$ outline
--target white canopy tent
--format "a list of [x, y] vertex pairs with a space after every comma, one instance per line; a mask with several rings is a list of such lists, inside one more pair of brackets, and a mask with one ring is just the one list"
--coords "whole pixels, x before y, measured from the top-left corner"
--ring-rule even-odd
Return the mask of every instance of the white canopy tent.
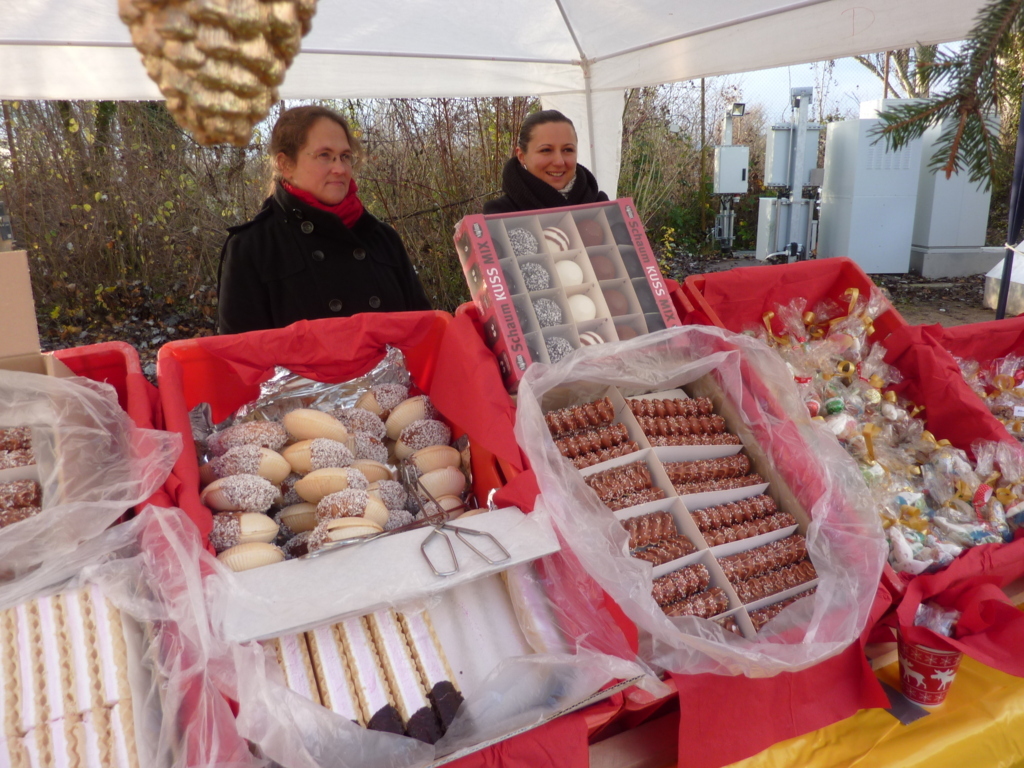
[[[546, 107], [560, 109], [574, 120], [579, 133], [581, 161], [595, 172], [604, 190], [617, 188], [624, 89], [960, 39], [969, 31], [982, 0], [550, 0], [379, 0], [361, 3], [321, 0], [311, 30], [280, 91], [287, 99], [539, 95]], [[0, 0], [0, 99], [160, 99], [160, 92], [146, 74], [117, 11], [117, 0]]]

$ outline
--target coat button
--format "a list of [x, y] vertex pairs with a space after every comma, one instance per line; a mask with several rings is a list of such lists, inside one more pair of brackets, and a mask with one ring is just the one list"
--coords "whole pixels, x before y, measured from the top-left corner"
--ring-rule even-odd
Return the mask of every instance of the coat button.
[[353, 257], [357, 260], [364, 260], [366, 256], [366, 252], [363, 248], [358, 248], [353, 251]]
[[329, 302], [329, 309], [333, 312], [340, 312], [343, 307], [343, 302], [338, 299], [334, 299]]
[[306, 234], [312, 233], [314, 229], [314, 224], [310, 221], [303, 221], [300, 226], [301, 231]]
[[323, 251], [319, 250], [312, 251], [312, 257], [314, 261], [322, 262], [325, 257]]
[[368, 302], [371, 308], [376, 309], [380, 307], [381, 301], [379, 297], [375, 296], [371, 296]]

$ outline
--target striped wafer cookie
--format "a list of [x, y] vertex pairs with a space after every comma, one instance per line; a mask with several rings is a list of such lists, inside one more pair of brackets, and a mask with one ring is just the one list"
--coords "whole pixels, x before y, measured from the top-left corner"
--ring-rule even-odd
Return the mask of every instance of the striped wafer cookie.
[[363, 726], [367, 723], [363, 715], [353, 679], [349, 660], [344, 650], [338, 630], [334, 625], [328, 625], [305, 633], [323, 706]]

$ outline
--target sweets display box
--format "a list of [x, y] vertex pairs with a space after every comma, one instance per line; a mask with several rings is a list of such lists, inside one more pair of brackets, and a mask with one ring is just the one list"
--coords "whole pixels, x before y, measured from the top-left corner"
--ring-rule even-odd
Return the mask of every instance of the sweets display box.
[[[760, 623], [752, 620], [750, 615], [814, 589], [818, 582], [814, 579], [750, 602], [744, 602], [719, 565], [720, 559], [785, 539], [796, 533], [805, 534], [810, 521], [807, 511], [778, 472], [733, 403], [711, 375], [704, 375], [681, 388], [661, 391], [627, 390], [588, 383], [551, 390], [542, 399], [544, 413], [606, 397], [610, 399], [615, 411], [612, 425], [623, 425], [638, 450], [580, 469], [581, 474], [586, 478], [609, 469], [642, 462], [650, 474], [655, 488], [664, 492], [664, 498], [614, 511], [615, 518], [621, 522], [658, 512], [669, 512], [674, 523], [676, 533], [686, 537], [696, 548], [695, 552], [653, 567], [653, 578], [658, 578], [692, 565], [704, 564], [711, 576], [710, 588], [721, 588], [729, 598], [728, 609], [714, 616], [717, 621], [732, 620], [742, 636], [754, 638]], [[650, 435], [645, 433], [627, 403], [629, 399], [652, 400], [688, 399], [692, 397], [710, 398], [714, 413], [724, 418], [726, 432], [739, 438], [736, 445], [653, 445]], [[772, 497], [780, 511], [791, 514], [795, 524], [745, 538], [716, 545], [707, 541], [691, 514], [695, 511], [752, 498], [763, 494]], [[674, 486], [665, 468], [666, 463], [715, 459], [734, 455], [742, 452], [749, 458], [751, 470], [761, 476], [765, 482], [731, 489], [682, 494]]]
[[464, 218], [456, 228], [455, 244], [473, 298], [479, 309], [486, 342], [496, 355], [506, 387], [513, 392], [527, 367], [534, 362], [554, 363], [579, 346], [623, 340], [681, 324], [667, 287], [632, 201], [625, 197], [616, 201], [533, 212], [492, 216], [474, 215]]

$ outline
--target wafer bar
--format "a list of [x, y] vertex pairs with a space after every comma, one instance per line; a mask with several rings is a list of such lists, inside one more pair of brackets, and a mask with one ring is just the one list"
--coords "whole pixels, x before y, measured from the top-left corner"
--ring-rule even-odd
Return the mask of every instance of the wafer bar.
[[721, 558], [719, 562], [729, 581], [734, 582], [746, 580], [798, 561], [807, 556], [806, 541], [802, 535], [794, 534], [783, 539], [772, 542], [750, 550]]
[[[260, 644], [271, 649], [282, 672], [287, 687], [309, 700], [333, 710], [329, 699], [321, 696], [318, 685], [318, 678], [329, 676], [329, 673], [314, 672], [318, 662], [307, 643], [306, 635], [300, 633], [287, 635], [263, 641]], [[326, 665], [322, 662], [318, 663], [321, 669]]]
[[643, 416], [638, 417], [638, 422], [645, 434], [653, 436], [665, 436], [722, 433], [725, 429], [725, 420], [720, 416], [712, 414], [708, 416], [694, 416], [690, 417], [680, 416], [653, 417]]
[[647, 561], [656, 566], [684, 557], [697, 551], [695, 546], [685, 535], [679, 535], [659, 542], [644, 550], [633, 553], [633, 557]]
[[710, 399], [705, 397], [698, 398], [672, 399], [627, 399], [627, 405], [636, 417], [686, 417], [705, 416], [713, 413], [713, 405]]
[[557, 438], [576, 431], [610, 424], [615, 416], [614, 407], [611, 401], [607, 396], [598, 400], [581, 405], [571, 406], [546, 413], [545, 420], [552, 435]]
[[726, 504], [709, 507], [691, 512], [692, 518], [702, 532], [743, 523], [762, 518], [775, 513], [778, 509], [775, 500], [766, 494], [761, 494], [753, 497]]
[[404, 735], [405, 727], [400, 714], [396, 708], [387, 680], [381, 667], [373, 639], [364, 620], [360, 618], [349, 618], [336, 625], [350, 663], [353, 685], [359, 698], [364, 722], [367, 728]]
[[630, 536], [629, 545], [630, 550], [650, 545], [662, 540], [678, 535], [674, 519], [668, 511], [660, 511], [625, 519], [620, 522]]
[[666, 605], [681, 600], [706, 588], [710, 581], [710, 575], [706, 566], [700, 564], [688, 566], [654, 580], [652, 587], [652, 596], [659, 605]]
[[589, 467], [607, 460], [638, 451], [640, 449], [638, 444], [634, 441], [627, 441], [615, 446], [579, 455], [571, 460], [574, 466], [578, 469]]
[[756, 631], [758, 631], [787, 607], [799, 600], [814, 594], [816, 586], [808, 590], [781, 601], [771, 604], [760, 609], [754, 610], [749, 612], [749, 616], [753, 624]]
[[738, 596], [743, 603], [750, 603], [812, 580], [817, 577], [816, 570], [809, 559], [804, 559], [749, 579], [732, 583]]
[[19, 450], [26, 451], [31, 451], [31, 429], [28, 427], [10, 427], [8, 428], [0, 428], [0, 451], [15, 451]]
[[443, 730], [447, 730], [455, 716], [463, 700], [462, 694], [458, 689], [455, 676], [452, 671], [442, 648], [438, 641], [428, 614], [424, 611], [416, 614], [399, 614], [399, 621], [404, 631], [428, 696], [438, 716]]
[[422, 681], [409, 649], [405, 635], [396, 615], [390, 610], [381, 610], [367, 617], [367, 622], [375, 641], [379, 657], [387, 675], [397, 708], [406, 724], [406, 735], [429, 744], [436, 743], [442, 736], [441, 727], [436, 714], [426, 696]]
[[658, 488], [647, 488], [618, 497], [605, 502], [609, 509], [615, 511], [635, 506], [653, 501], [664, 499], [666, 495], [662, 489]]
[[710, 480], [701, 482], [679, 483], [673, 485], [679, 495], [683, 496], [691, 494], [727, 490], [761, 484], [766, 482], [763, 477], [755, 473], [747, 475], [717, 480]]
[[715, 587], [662, 607], [666, 615], [674, 617], [683, 616], [694, 616], [702, 618], [709, 618], [728, 610], [728, 595], [720, 588]]
[[741, 445], [742, 443], [739, 437], [730, 433], [724, 433], [659, 436], [648, 436], [649, 443], [654, 447], [675, 446], [700, 446], [723, 445]]
[[562, 455], [568, 458], [574, 458], [582, 454], [613, 447], [629, 440], [629, 436], [625, 424], [618, 423], [582, 431], [556, 439], [555, 443]]
[[673, 484], [703, 482], [723, 479], [745, 475], [750, 471], [750, 458], [743, 454], [717, 458], [682, 462], [667, 462], [663, 465]]
[[708, 544], [712, 547], [731, 542], [748, 538], [784, 528], [796, 524], [796, 520], [789, 513], [779, 512], [763, 518], [709, 531], [703, 534]]
[[645, 462], [638, 461], [629, 464], [595, 473], [584, 478], [584, 482], [593, 489], [603, 501], [607, 502], [612, 499], [637, 491], [650, 488], [653, 482], [649, 468]]

